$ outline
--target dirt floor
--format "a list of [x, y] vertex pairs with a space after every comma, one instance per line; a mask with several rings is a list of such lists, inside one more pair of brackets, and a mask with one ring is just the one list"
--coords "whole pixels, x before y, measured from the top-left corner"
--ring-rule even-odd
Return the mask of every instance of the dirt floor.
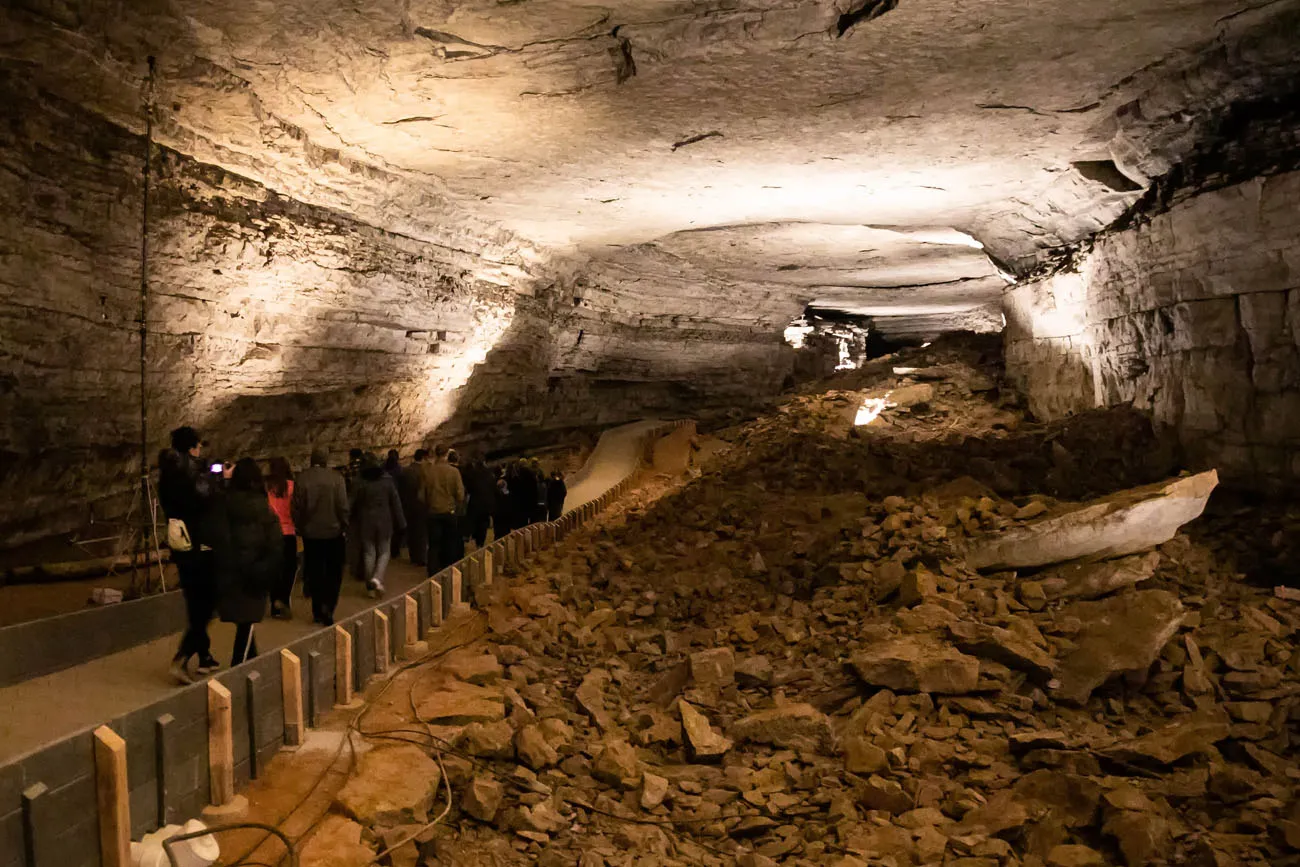
[[[250, 794], [254, 819], [283, 825], [298, 842], [303, 866], [410, 865], [910, 865], [1081, 867], [1108, 865], [1300, 865], [1300, 769], [1294, 743], [1300, 721], [1300, 595], [1271, 585], [1292, 572], [1293, 508], [1227, 499], [1164, 543], [1098, 562], [1007, 568], [987, 551], [1046, 525], [1138, 502], [1136, 495], [1081, 513], [1077, 502], [1177, 476], [1179, 456], [1132, 410], [1097, 412], [1049, 426], [1030, 423], [1000, 383], [995, 347], [972, 341], [940, 341], [792, 398], [766, 418], [700, 437], [694, 467], [678, 477], [652, 476], [601, 520], [477, 595], [478, 607], [444, 624], [426, 655], [370, 688], [365, 709], [339, 713], [298, 753], [282, 753]], [[283, 852], [252, 834], [225, 838], [226, 863], [276, 862]], [[1159, 513], [1124, 532], [1150, 532]], [[1140, 499], [1163, 510], [1174, 494]], [[1119, 530], [1096, 521], [1097, 538]]]

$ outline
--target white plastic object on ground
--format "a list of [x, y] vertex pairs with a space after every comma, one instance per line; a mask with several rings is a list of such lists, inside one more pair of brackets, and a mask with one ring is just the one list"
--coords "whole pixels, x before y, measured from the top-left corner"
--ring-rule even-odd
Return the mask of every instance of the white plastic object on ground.
[[[194, 833], [205, 829], [206, 825], [195, 818], [183, 826], [168, 825], [143, 837], [141, 842], [131, 842], [131, 860], [133, 867], [171, 867], [163, 847], [163, 842], [176, 835]], [[183, 841], [172, 847], [178, 867], [210, 867], [220, 855], [219, 846], [214, 836], [205, 836]]]

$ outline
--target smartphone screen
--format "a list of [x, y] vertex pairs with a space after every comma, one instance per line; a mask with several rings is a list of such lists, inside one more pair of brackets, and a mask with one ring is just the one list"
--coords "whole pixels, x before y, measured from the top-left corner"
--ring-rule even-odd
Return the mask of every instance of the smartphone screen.
[[216, 474], [223, 473], [223, 465], [220, 463], [213, 463], [210, 467], [210, 472]]

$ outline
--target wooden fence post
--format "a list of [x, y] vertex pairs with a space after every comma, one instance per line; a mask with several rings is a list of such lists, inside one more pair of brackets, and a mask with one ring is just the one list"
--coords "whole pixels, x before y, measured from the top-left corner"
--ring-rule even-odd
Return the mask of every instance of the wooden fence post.
[[284, 723], [284, 741], [286, 746], [295, 747], [302, 745], [305, 733], [304, 716], [300, 658], [287, 649], [280, 650], [281, 661], [282, 695]]
[[210, 679], [208, 683], [208, 703], [210, 790], [211, 801], [214, 806], [223, 806], [232, 800], [234, 795], [233, 761], [232, 714], [231, 694], [217, 679]]
[[390, 661], [390, 637], [389, 618], [384, 612], [375, 610], [375, 668], [377, 673], [383, 673], [387, 671]]
[[335, 625], [335, 690], [337, 707], [347, 707], [352, 706], [354, 700], [353, 683], [353, 658], [352, 637], [350, 631], [339, 625]]
[[130, 850], [130, 824], [126, 742], [108, 726], [101, 726], [93, 732], [94, 743], [95, 772], [100, 838], [100, 857], [103, 867], [131, 867]]

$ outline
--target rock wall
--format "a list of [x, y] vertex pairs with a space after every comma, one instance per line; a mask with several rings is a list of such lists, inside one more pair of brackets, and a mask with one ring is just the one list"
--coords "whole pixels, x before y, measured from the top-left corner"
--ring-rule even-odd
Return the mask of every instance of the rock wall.
[[1131, 402], [1176, 430], [1190, 460], [1197, 466], [1218, 466], [1229, 480], [1267, 487], [1293, 484], [1300, 479], [1300, 260], [1295, 241], [1300, 225], [1300, 172], [1287, 172], [1204, 191], [1137, 225], [1098, 237], [1090, 250], [1078, 253], [1070, 269], [1012, 288], [1005, 297], [1007, 366], [1038, 416], [1050, 419], [1091, 407]]
[[[718, 314], [715, 298], [726, 288], [677, 262], [619, 262], [517, 265], [537, 257], [514, 254], [498, 233], [477, 238], [462, 225], [446, 229], [454, 243], [435, 243], [374, 225], [342, 210], [311, 204], [171, 148], [155, 147], [150, 201], [146, 387], [151, 456], [179, 423], [195, 424], [211, 439], [213, 456], [284, 454], [301, 463], [312, 445], [411, 448], [435, 435], [496, 449], [545, 444], [574, 429], [750, 402], [779, 388], [791, 363], [779, 334], [799, 306], [786, 296], [762, 296]], [[0, 101], [10, 108], [0, 129], [0, 491], [0, 545], [124, 513], [137, 476], [140, 431], [139, 312], [144, 139], [91, 109], [42, 90], [14, 68], [0, 66]]]

